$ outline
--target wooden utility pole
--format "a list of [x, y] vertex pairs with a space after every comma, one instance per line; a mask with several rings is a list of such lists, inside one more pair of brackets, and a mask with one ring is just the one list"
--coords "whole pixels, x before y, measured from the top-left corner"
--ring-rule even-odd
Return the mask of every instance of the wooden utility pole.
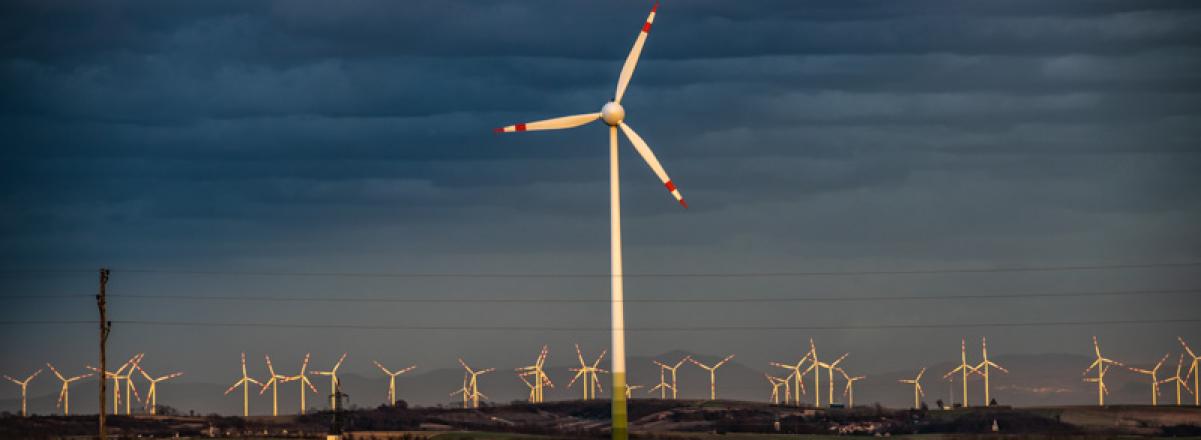
[[99, 291], [97, 297], [97, 303], [100, 317], [99, 366], [99, 404], [98, 408], [99, 416], [99, 438], [103, 440], [107, 438], [106, 431], [106, 416], [105, 412], [106, 380], [104, 373], [106, 370], [106, 343], [111, 327], [111, 323], [107, 320], [106, 311], [106, 287], [109, 276], [109, 271], [106, 267], [99, 270]]

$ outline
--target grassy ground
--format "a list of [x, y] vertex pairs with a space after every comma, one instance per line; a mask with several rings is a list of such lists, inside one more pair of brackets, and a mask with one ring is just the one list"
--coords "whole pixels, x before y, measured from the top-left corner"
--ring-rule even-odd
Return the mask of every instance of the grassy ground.
[[[679, 433], [657, 433], [650, 437], [639, 436], [635, 438], [647, 438], [669, 440], [800, 440], [846, 440], [848, 436], [805, 435], [785, 434], [760, 434], [738, 433], [718, 434], [681, 432]], [[1151, 437], [1141, 437], [1127, 436], [1109, 437], [1090, 435], [1060, 436], [985, 434], [918, 434], [893, 436], [888, 438], [899, 440], [951, 440], [962, 439], [985, 440], [1064, 440], [1109, 438], [1118, 439], [1145, 439]], [[433, 435], [429, 440], [547, 440], [565, 438], [522, 434], [478, 432], [450, 432]], [[1178, 440], [1201, 440], [1201, 437], [1172, 437]]]

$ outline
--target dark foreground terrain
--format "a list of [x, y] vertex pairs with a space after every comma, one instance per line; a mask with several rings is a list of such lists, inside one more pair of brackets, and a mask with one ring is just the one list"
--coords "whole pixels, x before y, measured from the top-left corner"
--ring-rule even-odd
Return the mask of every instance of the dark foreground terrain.
[[[773, 439], [805, 434], [816, 437], [847, 435], [931, 438], [1057, 438], [1140, 437], [1201, 437], [1201, 408], [1161, 406], [1007, 408], [1003, 407], [946, 410], [896, 410], [873, 406], [820, 410], [733, 401], [670, 401], [639, 398], [630, 404], [631, 431], [636, 438], [657, 439]], [[534, 404], [517, 403], [472, 409], [385, 407], [345, 411], [339, 416], [349, 439], [416, 439], [603, 438], [607, 435], [609, 402], [600, 400], [587, 402], [575, 401]], [[195, 416], [110, 416], [110, 434], [123, 437], [324, 438], [334, 419], [330, 411], [301, 416], [259, 417]], [[7, 416], [0, 418], [0, 438], [52, 439], [57, 438], [83, 438], [96, 432], [96, 416], [37, 416], [26, 418]]]

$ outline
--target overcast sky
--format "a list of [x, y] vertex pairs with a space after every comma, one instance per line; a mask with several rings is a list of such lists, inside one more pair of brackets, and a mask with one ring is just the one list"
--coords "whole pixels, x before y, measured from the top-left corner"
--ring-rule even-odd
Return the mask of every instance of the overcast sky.
[[[606, 278], [424, 278], [140, 274], [137, 270], [297, 272], [606, 274], [609, 266], [606, 129], [600, 123], [569, 131], [494, 135], [494, 126], [597, 110], [611, 96], [621, 64], [646, 16], [650, 2], [356, 1], [85, 2], [32, 0], [0, 4], [0, 255], [8, 295], [87, 295], [95, 292], [97, 267], [113, 267], [111, 319], [130, 320], [397, 325], [606, 327], [607, 303], [530, 304], [330, 303], [246, 302], [119, 298], [118, 294], [312, 297], [608, 299]], [[626, 143], [621, 156], [627, 273], [856, 271], [1198, 261], [1201, 253], [1201, 5], [1194, 1], [788, 2], [669, 1], [662, 5], [624, 102], [628, 122], [648, 141], [692, 208], [681, 209]], [[495, 368], [522, 365], [546, 342], [565, 357], [573, 342], [607, 347], [605, 332], [395, 331], [176, 327], [117, 324], [110, 348], [113, 358], [144, 350], [160, 367], [189, 370], [191, 380], [225, 381], [241, 351], [297, 360], [310, 350], [325, 363], [345, 349], [360, 355], [348, 370], [369, 373], [368, 357], [450, 368], [458, 355]], [[1201, 341], [1197, 323], [1148, 325], [917, 330], [669, 332], [631, 334], [628, 349], [642, 356], [680, 349], [712, 354], [736, 353], [749, 366], [790, 358], [807, 338], [851, 355], [861, 370], [899, 369], [954, 357], [959, 337], [989, 336], [994, 353], [1088, 353], [1093, 333], [1133, 364], [1176, 349], [1176, 334]], [[628, 326], [843, 325], [1197, 318], [1201, 297], [1197, 292], [1060, 299], [629, 305]], [[1195, 267], [971, 274], [629, 279], [628, 299], [991, 294], [1197, 288], [1201, 279]], [[0, 329], [0, 371], [15, 375], [48, 361], [80, 366], [95, 359], [93, 325], [5, 325]], [[0, 320], [95, 320], [91, 298], [7, 299]]]

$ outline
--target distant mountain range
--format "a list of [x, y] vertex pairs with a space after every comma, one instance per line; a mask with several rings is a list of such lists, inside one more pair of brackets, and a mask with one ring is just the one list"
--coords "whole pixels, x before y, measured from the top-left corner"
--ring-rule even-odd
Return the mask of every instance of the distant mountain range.
[[[995, 371], [991, 377], [992, 395], [1000, 404], [1023, 406], [1096, 404], [1097, 386], [1082, 381], [1082, 372], [1093, 360], [1086, 356], [1058, 354], [997, 356], [992, 360], [1010, 370], [1008, 374]], [[229, 395], [223, 395], [229, 384], [200, 383], [177, 380], [159, 385], [159, 403], [177, 408], [183, 413], [236, 415], [241, 413], [240, 389]], [[443, 368], [429, 371], [416, 370], [397, 378], [398, 398], [417, 405], [458, 405], [458, 399], [448, 394], [460, 387], [463, 369]], [[784, 376], [787, 371], [766, 365], [746, 366], [736, 358], [718, 370], [718, 397], [722, 399], [766, 401], [772, 391], [763, 373]], [[879, 403], [889, 407], [906, 407], [912, 404], [912, 388], [896, 381], [915, 376], [917, 368], [872, 375], [855, 384], [856, 405]], [[1150, 377], [1115, 368], [1107, 375], [1108, 403], [1150, 404]], [[357, 374], [341, 374], [344, 392], [350, 395], [350, 406], [373, 407], [386, 402], [387, 377], [382, 374], [365, 377]], [[529, 391], [509, 367], [480, 376], [480, 390], [496, 402], [524, 400]], [[955, 365], [944, 362], [927, 366], [928, 370], [922, 381], [926, 394], [924, 400], [932, 406], [936, 400], [960, 403], [962, 391], [959, 381], [949, 382], [941, 377]], [[559, 363], [545, 367], [556, 387], [545, 392], [546, 400], [570, 400], [582, 397], [581, 381], [567, 389], [573, 373], [567, 369], [578, 365]], [[28, 404], [30, 412], [40, 414], [54, 413], [58, 382], [44, 373], [32, 384]], [[697, 399], [708, 397], [708, 373], [694, 365], [686, 364], [678, 372], [681, 398]], [[635, 398], [652, 396], [647, 391], [659, 380], [658, 370], [650, 357], [630, 357], [628, 361], [630, 382], [646, 387], [635, 391]], [[93, 378], [73, 384], [71, 393], [72, 413], [96, 413], [97, 387]], [[299, 408], [299, 383], [293, 382], [282, 385], [279, 390], [280, 414], [295, 414]], [[310, 378], [318, 388], [320, 394], [309, 393], [306, 398], [311, 409], [328, 407], [329, 382], [327, 377], [314, 376]], [[652, 357], [665, 362], [673, 362], [690, 355], [708, 365], [720, 360], [719, 356], [674, 351]], [[251, 413], [257, 415], [271, 414], [270, 391], [261, 396], [252, 389]], [[0, 400], [0, 410], [19, 412], [18, 387], [12, 386], [1, 391], [11, 397]], [[969, 380], [969, 404], [976, 406], [983, 404], [983, 382], [978, 376]], [[1175, 403], [1175, 387], [1162, 386], [1161, 403]], [[812, 377], [811, 373], [805, 377], [808, 394], [802, 395], [802, 402], [813, 403]], [[843, 403], [844, 381], [836, 374], [836, 399]], [[607, 375], [602, 375], [603, 398], [608, 398], [610, 385]], [[822, 404], [827, 400], [827, 375], [822, 373]], [[1160, 375], [1161, 379], [1175, 374], [1166, 364]], [[144, 396], [146, 385], [140, 380], [138, 385]], [[1192, 402], [1192, 396], [1185, 394], [1185, 401]]]

